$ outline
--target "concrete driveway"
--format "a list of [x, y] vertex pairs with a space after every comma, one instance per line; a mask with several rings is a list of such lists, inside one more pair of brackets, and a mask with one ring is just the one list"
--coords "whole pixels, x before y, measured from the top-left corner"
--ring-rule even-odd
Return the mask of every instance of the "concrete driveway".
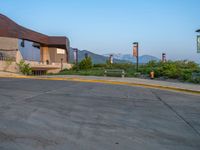
[[49, 81], [25, 79], [2, 79], [0, 81], [0, 150], [93, 150], [200, 150], [200, 96], [196, 95], [189, 95], [158, 90], [118, 85], [109, 85], [94, 83], [86, 83], [62, 81]]

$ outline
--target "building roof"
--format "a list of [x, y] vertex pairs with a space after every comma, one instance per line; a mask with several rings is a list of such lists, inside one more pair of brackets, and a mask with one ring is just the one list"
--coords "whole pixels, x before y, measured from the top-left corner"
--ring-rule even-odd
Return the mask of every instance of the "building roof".
[[67, 37], [61, 36], [50, 36], [36, 32], [21, 26], [16, 23], [4, 15], [0, 14], [0, 37], [4, 37], [17, 38], [26, 40], [31, 41], [38, 43], [39, 43], [43, 46], [45, 46], [61, 48], [67, 49], [67, 43], [69, 43], [69, 41]]

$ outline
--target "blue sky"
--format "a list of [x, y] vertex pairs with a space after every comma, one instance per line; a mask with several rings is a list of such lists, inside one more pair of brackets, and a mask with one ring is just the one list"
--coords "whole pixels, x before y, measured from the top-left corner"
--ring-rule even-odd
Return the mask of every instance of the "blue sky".
[[162, 52], [166, 52], [169, 59], [188, 59], [195, 60], [200, 62], [200, 54], [196, 54], [196, 34], [194, 31], [200, 27], [200, 0], [56, 0], [0, 0], [0, 13], [4, 14], [14, 20], [21, 25], [49, 35], [64, 35], [70, 38], [72, 48], [76, 47], [80, 49], [85, 49], [99, 54], [116, 53], [132, 53], [132, 42], [137, 41], [140, 43], [140, 54], [148, 54], [156, 56], [160, 58]]

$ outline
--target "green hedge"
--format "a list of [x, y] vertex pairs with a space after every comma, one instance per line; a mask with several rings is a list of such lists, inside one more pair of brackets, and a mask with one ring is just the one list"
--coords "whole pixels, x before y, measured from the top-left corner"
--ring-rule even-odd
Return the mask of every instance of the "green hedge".
[[91, 58], [82, 61], [79, 65], [75, 65], [71, 70], [65, 70], [60, 73], [61, 74], [71, 74], [86, 75], [90, 75], [103, 76], [104, 74], [104, 70], [107, 69], [121, 69], [125, 70], [126, 74], [126, 77], [145, 77], [149, 76], [150, 72], [153, 71], [155, 72], [155, 76], [156, 78], [177, 79], [181, 81], [185, 81], [189, 82], [200, 83], [200, 77], [193, 78], [192, 75], [194, 73], [200, 73], [200, 68], [198, 64], [192, 61], [185, 61], [187, 60], [181, 61], [168, 61], [164, 63], [165, 62], [158, 61], [160, 62], [154, 61], [150, 61], [149, 63], [145, 64], [140, 64], [139, 67], [139, 73], [137, 73], [135, 64], [128, 63], [124, 64], [108, 64], [110, 63], [104, 64], [98, 64], [92, 65], [92, 61]]

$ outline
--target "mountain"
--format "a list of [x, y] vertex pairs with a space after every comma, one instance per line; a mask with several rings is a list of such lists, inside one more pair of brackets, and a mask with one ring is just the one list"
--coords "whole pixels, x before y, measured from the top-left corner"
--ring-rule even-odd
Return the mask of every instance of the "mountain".
[[[109, 58], [110, 54], [101, 55], [93, 53], [89, 51], [85, 50], [78, 50], [78, 58], [79, 62], [85, 58], [85, 54], [87, 53], [89, 57], [90, 56], [91, 57], [94, 64], [102, 64], [106, 63], [106, 62]], [[136, 58], [135, 58], [130, 54], [115, 54], [113, 55], [114, 59], [114, 63], [136, 63]], [[139, 57], [139, 63], [147, 63], [152, 60], [154, 60], [158, 61], [160, 60], [156, 57], [149, 55], [143, 55]], [[70, 63], [74, 63], [74, 57], [73, 48], [70, 48]]]
[[152, 60], [159, 61], [160, 61], [160, 59], [154, 56], [148, 55], [143, 55], [139, 57], [139, 62], [144, 63], [144, 64], [149, 62], [150, 61], [154, 61]]
[[[134, 57], [130, 54], [113, 54], [113, 56], [115, 59], [129, 61], [129, 62], [136, 63], [136, 58]], [[158, 61], [160, 60], [156, 57], [149, 55], [143, 55], [139, 57], [139, 63], [140, 63], [144, 64], [150, 62], [148, 61], [156, 60], [154, 61]], [[111, 54], [106, 54], [103, 56], [108, 56]]]
[[[90, 56], [91, 57], [94, 64], [102, 64], [106, 63], [106, 62], [109, 58], [106, 56], [101, 55], [93, 53], [89, 51], [85, 50], [78, 50], [78, 60], [79, 62], [85, 58], [85, 54], [87, 53], [89, 57]], [[74, 55], [73, 50], [74, 49], [70, 48], [70, 63], [74, 63]], [[129, 61], [124, 60], [114, 59], [114, 62], [117, 63], [126, 63]]]

